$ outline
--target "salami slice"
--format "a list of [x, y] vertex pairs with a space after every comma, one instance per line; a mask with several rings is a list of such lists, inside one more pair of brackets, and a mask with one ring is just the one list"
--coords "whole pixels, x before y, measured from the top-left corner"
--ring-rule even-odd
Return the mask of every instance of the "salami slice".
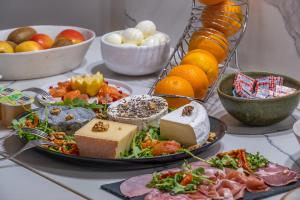
[[299, 173], [289, 169], [289, 168], [276, 164], [269, 164], [269, 166], [268, 167], [259, 169], [255, 174], [257, 176], [264, 180], [266, 184], [270, 185], [271, 186], [283, 186], [297, 181], [300, 177]]
[[194, 200], [187, 195], [183, 194], [176, 195], [172, 195], [169, 193], [162, 192], [158, 190], [154, 189], [149, 193], [148, 193], [144, 199], [145, 200]]
[[146, 186], [152, 179], [152, 175], [150, 174], [145, 174], [147, 175], [136, 176], [129, 179], [125, 181], [121, 184], [120, 189], [123, 195], [130, 198], [144, 195], [148, 193], [152, 190], [151, 188], [147, 188]]

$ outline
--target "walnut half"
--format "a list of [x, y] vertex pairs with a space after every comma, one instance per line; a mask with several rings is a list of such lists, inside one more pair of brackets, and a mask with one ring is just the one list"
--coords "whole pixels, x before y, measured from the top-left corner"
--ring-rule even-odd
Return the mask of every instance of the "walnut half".
[[75, 118], [74, 117], [72, 114], [68, 114], [65, 118], [66, 121], [69, 121]]
[[183, 108], [182, 115], [183, 116], [191, 116], [194, 109], [194, 107], [192, 106], [186, 106]]
[[61, 110], [60, 108], [54, 108], [50, 110], [50, 114], [55, 115], [56, 115], [56, 116], [60, 114]]
[[95, 132], [103, 132], [108, 130], [109, 128], [109, 124], [105, 124], [101, 121], [98, 122], [92, 127], [92, 131]]

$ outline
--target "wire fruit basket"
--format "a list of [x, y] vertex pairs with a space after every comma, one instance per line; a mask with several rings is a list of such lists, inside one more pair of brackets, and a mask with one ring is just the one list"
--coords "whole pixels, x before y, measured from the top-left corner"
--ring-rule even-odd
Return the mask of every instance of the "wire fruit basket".
[[[194, 100], [206, 103], [213, 94], [217, 86], [219, 81], [234, 57], [235, 63], [230, 66], [240, 69], [238, 61], [237, 48], [246, 30], [249, 13], [249, 7], [248, 0], [239, 0], [229, 1], [229, 5], [221, 5], [219, 4], [211, 6], [206, 6], [198, 2], [198, 0], [193, 0], [191, 16], [185, 29], [169, 59], [149, 91], [148, 94], [160, 96], [168, 98], [184, 98], [190, 100]], [[211, 41], [223, 48], [226, 48], [227, 54], [226, 59], [219, 64], [219, 72], [217, 78], [209, 88], [205, 96], [201, 99], [197, 98], [178, 95], [162, 94], [154, 94], [155, 88], [158, 82], [166, 77], [172, 68], [180, 64], [185, 55], [189, 52], [189, 45], [192, 38], [193, 34], [199, 30], [204, 31], [214, 36], [212, 37], [203, 34], [201, 37]], [[221, 32], [226, 34], [228, 40], [224, 41], [216, 32], [217, 31]], [[239, 11], [238, 19], [232, 16], [237, 8]], [[229, 43], [227, 47], [223, 44]]]

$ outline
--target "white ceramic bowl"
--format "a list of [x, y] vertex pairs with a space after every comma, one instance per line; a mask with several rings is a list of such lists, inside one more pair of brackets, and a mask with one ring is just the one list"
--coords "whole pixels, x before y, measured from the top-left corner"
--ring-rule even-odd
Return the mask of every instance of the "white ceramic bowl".
[[[139, 46], [121, 45], [117, 45], [109, 43], [105, 40], [106, 36], [112, 33], [108, 33], [101, 37], [101, 44], [102, 56], [105, 63], [108, 68], [113, 71], [121, 74], [135, 76], [151, 74], [158, 71], [162, 69], [169, 57], [170, 51], [170, 38], [165, 34], [167, 38], [167, 42], [159, 45], [153, 46]], [[120, 32], [119, 30], [115, 32]]]
[[[95, 37], [95, 33], [90, 30], [82, 28], [69, 26], [61, 26], [44, 25], [40, 26], [29, 26], [37, 30], [38, 33], [42, 33], [47, 34], [54, 39], [58, 33], [65, 29], [73, 29], [78, 31], [83, 34], [86, 40], [78, 44], [56, 48], [50, 49], [31, 52], [25, 52], [9, 54], [0, 54], [0, 75], [2, 75], [2, 80], [16, 80], [38, 78], [50, 76], [60, 74], [74, 69], [80, 66], [90, 45]], [[6, 40], [9, 33], [15, 29], [9, 29], [0, 31], [0, 40]]]

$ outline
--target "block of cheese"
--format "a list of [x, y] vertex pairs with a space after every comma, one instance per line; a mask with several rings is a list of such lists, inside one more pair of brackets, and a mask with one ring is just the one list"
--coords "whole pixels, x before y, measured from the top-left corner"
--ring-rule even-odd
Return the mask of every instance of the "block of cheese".
[[81, 156], [112, 159], [120, 157], [120, 153], [121, 153], [129, 149], [132, 140], [134, 136], [137, 132], [137, 126], [135, 125], [121, 123], [110, 121], [97, 119], [93, 119], [93, 120], [75, 132], [75, 140], [79, 149], [79, 152]]
[[172, 112], [169, 113], [160, 119], [160, 132], [162, 137], [167, 139], [174, 140], [186, 146], [190, 146], [198, 144], [200, 145], [204, 144], [207, 140], [209, 135], [210, 129], [210, 124], [209, 120], [208, 115], [205, 108], [200, 104], [196, 102], [191, 102], [191, 103], [181, 107]]

